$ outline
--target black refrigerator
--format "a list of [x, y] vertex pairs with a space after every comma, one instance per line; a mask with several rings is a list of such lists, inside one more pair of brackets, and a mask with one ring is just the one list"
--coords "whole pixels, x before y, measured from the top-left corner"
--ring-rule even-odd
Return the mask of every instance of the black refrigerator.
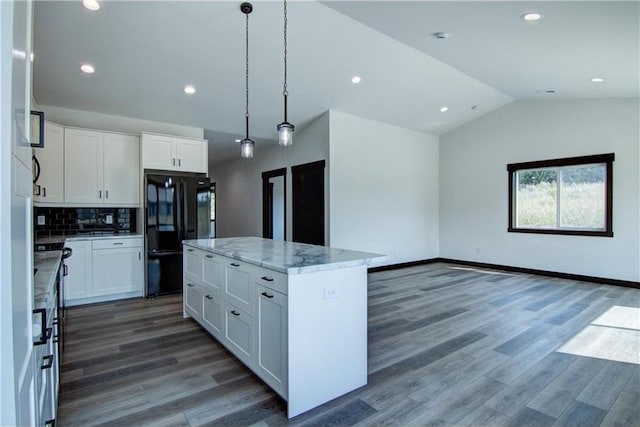
[[182, 252], [182, 241], [188, 239], [209, 238], [210, 222], [210, 182], [208, 177], [193, 175], [180, 175], [146, 174], [145, 178], [146, 200], [145, 208], [146, 254], [146, 262], [147, 268], [145, 293], [147, 297], [181, 292], [183, 263]]

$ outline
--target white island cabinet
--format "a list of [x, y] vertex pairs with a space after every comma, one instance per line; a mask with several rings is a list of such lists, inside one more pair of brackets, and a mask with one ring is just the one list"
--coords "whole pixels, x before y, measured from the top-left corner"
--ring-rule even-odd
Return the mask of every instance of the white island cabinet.
[[342, 395], [367, 383], [367, 264], [381, 255], [252, 237], [184, 240], [184, 317], [192, 317], [275, 391], [287, 401], [288, 417], [293, 417]]

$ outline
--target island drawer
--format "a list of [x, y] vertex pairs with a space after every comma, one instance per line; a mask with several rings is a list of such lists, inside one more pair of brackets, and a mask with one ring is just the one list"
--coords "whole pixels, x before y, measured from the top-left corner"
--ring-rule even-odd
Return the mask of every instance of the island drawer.
[[264, 286], [286, 295], [288, 290], [287, 283], [287, 275], [281, 273], [266, 269], [260, 268], [255, 268], [253, 271], [253, 280], [255, 284]]
[[254, 348], [255, 342], [255, 324], [253, 316], [232, 304], [224, 301], [224, 329], [225, 333], [224, 337], [227, 344], [227, 348], [249, 367], [253, 366]]
[[143, 243], [142, 238], [133, 238], [117, 239], [111, 238], [109, 239], [103, 239], [93, 240], [92, 245], [93, 249], [114, 249], [121, 248], [138, 247], [142, 247]]
[[225, 269], [226, 277], [224, 289], [224, 299], [229, 302], [248, 313], [252, 313], [252, 294], [251, 290], [252, 276], [252, 270], [250, 266], [245, 263], [238, 262], [231, 259], [225, 259], [226, 263]]

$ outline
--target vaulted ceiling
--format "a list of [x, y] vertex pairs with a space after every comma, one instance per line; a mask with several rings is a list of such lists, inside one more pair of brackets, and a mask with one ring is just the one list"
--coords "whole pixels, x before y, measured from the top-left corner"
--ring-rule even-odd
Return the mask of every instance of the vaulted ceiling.
[[[289, 120], [299, 129], [330, 109], [439, 135], [515, 99], [639, 97], [640, 3], [633, 1], [351, 1], [289, 1], [288, 58]], [[99, 12], [88, 11], [80, 1], [36, 1], [34, 31], [34, 93], [37, 103], [204, 128], [209, 141], [212, 163], [237, 158], [239, 149], [234, 140], [244, 133], [245, 16], [239, 11], [239, 1], [103, 1]], [[275, 144], [275, 125], [282, 121], [283, 48], [282, 2], [256, 1], [250, 19], [250, 132], [261, 148]], [[520, 17], [531, 10], [543, 13], [543, 19], [528, 23]], [[79, 71], [82, 63], [91, 63], [97, 71], [89, 76]], [[188, 96], [182, 91], [186, 84], [193, 84], [198, 92]], [[432, 36], [436, 32], [450, 33], [445, 40]], [[354, 75], [362, 76], [359, 84], [350, 83]], [[605, 82], [590, 82], [593, 77], [603, 78]]]

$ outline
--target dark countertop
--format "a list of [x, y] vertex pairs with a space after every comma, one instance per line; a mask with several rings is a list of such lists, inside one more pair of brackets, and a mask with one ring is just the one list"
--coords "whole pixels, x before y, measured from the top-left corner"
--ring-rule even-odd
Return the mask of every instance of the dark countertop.
[[52, 308], [55, 304], [55, 287], [58, 270], [61, 261], [62, 251], [45, 251], [34, 253], [34, 266], [37, 270], [34, 277], [33, 295], [34, 299], [34, 309], [45, 308]]

